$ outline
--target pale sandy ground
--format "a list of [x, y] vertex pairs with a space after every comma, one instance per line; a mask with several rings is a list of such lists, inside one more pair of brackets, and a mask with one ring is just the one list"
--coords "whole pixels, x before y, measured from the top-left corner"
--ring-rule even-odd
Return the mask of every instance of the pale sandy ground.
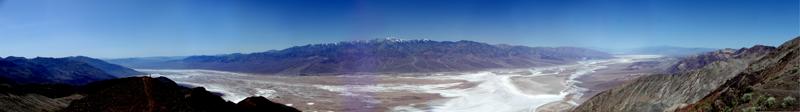
[[526, 86], [517, 86], [517, 88], [521, 90], [523, 93], [535, 95], [538, 94], [560, 94], [560, 92], [566, 88], [565, 78], [567, 78], [564, 76], [550, 75], [543, 75], [545, 76], [525, 77], [512, 77], [512, 83], [516, 85], [528, 85]]
[[475, 84], [462, 80], [429, 79], [414, 77], [382, 76], [283, 76], [250, 75], [226, 72], [202, 70], [140, 70], [145, 72], [158, 74], [152, 76], [164, 76], [172, 79], [181, 84], [193, 86], [202, 86], [213, 92], [223, 93], [226, 100], [237, 102], [249, 96], [264, 96], [276, 102], [286, 104], [307, 112], [327, 112], [331, 111], [336, 112], [378, 112], [387, 111], [396, 106], [406, 106], [410, 105], [419, 108], [427, 108], [424, 103], [437, 99], [443, 98], [440, 94], [421, 92], [427, 89], [458, 89], [469, 88]]
[[[213, 92], [217, 92], [225, 94], [223, 98], [236, 102], [252, 95], [264, 96], [276, 102], [287, 104], [307, 112], [372, 112], [395, 111], [419, 111], [432, 110], [434, 105], [441, 105], [453, 98], [451, 94], [472, 90], [477, 84], [484, 83], [485, 78], [492, 78], [496, 75], [475, 76], [465, 75], [401, 76], [373, 75], [349, 76], [274, 76], [252, 75], [225, 72], [201, 70], [140, 70], [145, 72], [158, 74], [152, 76], [164, 76], [172, 79], [181, 84], [192, 86], [202, 86]], [[517, 86], [522, 93], [534, 95], [539, 94], [557, 94], [565, 88], [565, 75], [548, 75], [534, 76], [530, 75], [518, 75], [512, 76], [508, 74], [496, 76], [509, 76], [510, 83], [514, 85], [531, 85], [529, 86]]]
[[[528, 69], [495, 70], [480, 72], [415, 74], [320, 76], [291, 76], [257, 75], [205, 70], [139, 70], [141, 71], [156, 74], [152, 76], [164, 76], [174, 80], [180, 84], [205, 87], [210, 91], [224, 94], [223, 98], [230, 101], [237, 102], [249, 96], [264, 96], [276, 102], [286, 104], [307, 112], [373, 112], [396, 111], [531, 111], [557, 111], [571, 108], [575, 104], [571, 104], [567, 101], [581, 102], [587, 97], [631, 78], [638, 72], [629, 72], [620, 73], [616, 68], [626, 66], [617, 62], [608, 62], [604, 63], [587, 63], [575, 65]], [[585, 95], [574, 95], [569, 92], [575, 92], [575, 87], [586, 88]], [[584, 83], [569, 82], [570, 78]], [[572, 96], [580, 96], [579, 100], [573, 100]], [[584, 77], [575, 77], [576, 73]], [[597, 72], [590, 72], [596, 69]]]

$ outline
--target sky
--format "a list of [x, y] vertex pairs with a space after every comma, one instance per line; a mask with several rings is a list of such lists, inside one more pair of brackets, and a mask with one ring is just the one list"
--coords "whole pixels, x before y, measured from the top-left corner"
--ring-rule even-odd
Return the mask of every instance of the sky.
[[81, 55], [102, 58], [144, 57], [151, 56], [175, 56], [257, 52], [282, 49], [300, 45], [392, 37], [406, 39], [428, 39], [442, 41], [469, 40], [488, 43], [533, 46], [571, 46], [604, 49], [621, 49], [654, 46], [702, 47], [709, 48], [735, 48], [748, 47], [756, 44], [777, 45], [800, 35], [800, 0], [0, 0], [0, 56], [57, 57]]

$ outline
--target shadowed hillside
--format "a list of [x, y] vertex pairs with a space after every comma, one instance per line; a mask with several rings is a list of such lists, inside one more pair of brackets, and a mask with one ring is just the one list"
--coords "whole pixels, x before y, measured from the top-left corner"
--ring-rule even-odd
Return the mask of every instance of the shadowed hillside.
[[62, 110], [62, 112], [90, 112], [113, 111], [146, 112], [262, 112], [266, 111], [283, 112], [300, 112], [294, 108], [272, 102], [262, 97], [251, 97], [237, 104], [223, 100], [220, 96], [215, 95], [201, 87], [191, 89], [179, 86], [171, 80], [163, 77], [156, 78], [142, 77], [133, 77], [129, 78], [116, 79], [97, 82], [87, 85], [82, 93], [87, 97], [73, 101], [67, 108]]
[[21, 84], [39, 84], [46, 83], [55, 84], [59, 83], [68, 84], [77, 84], [75, 85], [85, 84], [94, 81], [116, 78], [114, 76], [102, 70], [83, 62], [60, 58], [41, 58], [27, 59], [20, 57], [8, 57], [6, 58], [0, 58], [0, 77], [7, 79], [10, 83]]
[[112, 111], [119, 112], [268, 112], [300, 112], [296, 109], [277, 103], [276, 103], [259, 96], [250, 97], [237, 104], [225, 100], [201, 87], [193, 88], [192, 89], [179, 86], [171, 80], [163, 77], [156, 78], [142, 77], [131, 77], [127, 78], [100, 81], [81, 86], [57, 85], [43, 85], [37, 84], [17, 85], [0, 82], [0, 111], [5, 112], [104, 112]]
[[10, 83], [27, 84], [73, 84], [80, 85], [95, 81], [115, 78], [118, 77], [125, 77], [145, 74], [132, 69], [113, 64], [97, 59], [81, 56], [76, 57], [54, 58], [48, 58], [40, 57], [29, 59], [21, 57], [14, 57], [0, 58], [0, 78], [8, 79], [6, 80]]
[[64, 58], [64, 59], [77, 61], [86, 63], [107, 73], [116, 77], [126, 77], [147, 74], [145, 73], [139, 72], [132, 69], [128, 68], [118, 65], [109, 63], [102, 60], [92, 58], [84, 56], [75, 56], [73, 57], [68, 57]]

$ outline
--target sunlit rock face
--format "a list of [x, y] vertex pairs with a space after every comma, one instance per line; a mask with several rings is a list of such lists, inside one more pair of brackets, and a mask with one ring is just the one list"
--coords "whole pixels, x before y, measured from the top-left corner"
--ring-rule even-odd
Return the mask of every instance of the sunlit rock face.
[[[765, 46], [757, 46], [735, 50], [730, 49], [713, 52], [688, 58], [679, 62], [673, 69], [675, 74], [653, 75], [640, 78], [632, 82], [601, 93], [595, 96], [575, 109], [574, 111], [669, 111], [722, 111], [726, 109], [741, 109], [750, 107], [742, 106], [742, 101], [736, 104], [718, 103], [717, 99], [735, 99], [741, 95], [755, 91], [754, 94], [759, 95], [757, 91], [761, 89], [760, 95], [772, 95], [776, 97], [786, 97], [769, 91], [789, 91], [798, 89], [785, 86], [774, 86], [797, 84], [798, 80], [792, 80], [792, 77], [797, 77], [798, 73], [791, 72], [797, 69], [797, 55], [800, 39], [796, 38], [777, 48]], [[795, 110], [792, 108], [758, 108], [765, 110]], [[762, 86], [766, 84], [773, 86]]]
[[701, 100], [681, 108], [677, 111], [727, 111], [731, 110], [764, 111], [796, 111], [800, 110], [799, 104], [796, 100], [800, 95], [800, 37], [785, 43], [772, 52], [750, 65], [744, 72], [740, 73], [706, 96]]

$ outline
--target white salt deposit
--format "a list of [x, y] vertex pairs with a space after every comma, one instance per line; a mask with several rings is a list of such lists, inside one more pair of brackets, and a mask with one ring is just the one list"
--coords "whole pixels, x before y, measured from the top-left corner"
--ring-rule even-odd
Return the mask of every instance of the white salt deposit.
[[[576, 64], [546, 67], [540, 67], [529, 69], [530, 75], [507, 73], [497, 74], [490, 72], [479, 72], [463, 73], [459, 75], [443, 75], [403, 77], [404, 78], [411, 78], [441, 80], [461, 80], [478, 84], [470, 88], [456, 87], [467, 83], [463, 82], [436, 84], [404, 84], [400, 83], [382, 84], [325, 85], [315, 84], [299, 84], [270, 81], [261, 81], [251, 77], [259, 77], [254, 75], [208, 70], [138, 70], [144, 72], [153, 73], [154, 77], [162, 76], [170, 78], [180, 84], [191, 86], [201, 86], [210, 91], [224, 94], [223, 98], [230, 101], [238, 102], [250, 96], [257, 96], [272, 97], [276, 95], [276, 90], [269, 88], [277, 85], [290, 88], [299, 86], [315, 88], [340, 93], [337, 95], [365, 97], [363, 100], [375, 100], [364, 102], [381, 103], [369, 95], [361, 95], [366, 92], [400, 92], [433, 93], [446, 97], [446, 99], [431, 101], [418, 105], [428, 105], [432, 108], [417, 108], [416, 104], [412, 104], [395, 107], [391, 111], [407, 111], [411, 112], [424, 111], [447, 112], [506, 112], [533, 111], [537, 108], [547, 103], [563, 100], [566, 96], [570, 95], [575, 99], [579, 98], [586, 89], [577, 86], [580, 82], [575, 79], [615, 63], [630, 63], [645, 58], [656, 58], [660, 56], [648, 55], [628, 55], [608, 60], [593, 60], [583, 61]], [[521, 91], [532, 91], [530, 90], [520, 90], [519, 85], [512, 84], [512, 78], [519, 77], [530, 77], [559, 74], [564, 73], [570, 74], [563, 82], [565, 89], [558, 94], [528, 94]], [[315, 105], [315, 102], [306, 102], [305, 105]], [[341, 76], [345, 77], [360, 77], [358, 76]], [[294, 104], [285, 104], [290, 107]], [[569, 102], [575, 104], [574, 100]]]

